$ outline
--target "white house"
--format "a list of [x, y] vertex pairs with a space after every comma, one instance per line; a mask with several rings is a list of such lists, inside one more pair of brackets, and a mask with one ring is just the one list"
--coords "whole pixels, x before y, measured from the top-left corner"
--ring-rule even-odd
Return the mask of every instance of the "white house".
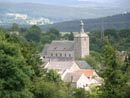
[[[92, 84], [99, 85], [102, 83], [101, 80], [101, 79], [96, 73], [93, 69], [83, 69], [79, 68], [81, 67], [80, 63], [77, 64], [76, 61], [50, 61], [42, 65], [43, 68], [52, 69], [56, 71], [57, 71], [57, 72], [61, 77], [61, 78], [64, 82], [71, 83], [72, 86], [78, 88], [86, 88], [84, 89], [89, 90], [89, 86]], [[77, 61], [79, 62], [81, 61]], [[84, 62], [83, 64], [85, 64]]]
[[84, 88], [88, 86], [88, 84], [86, 84], [90, 81], [89, 80], [84, 74], [78, 73], [70, 72], [68, 73], [67, 73], [63, 79], [63, 81], [67, 83], [71, 83], [72, 88], [73, 87], [80, 88]]
[[75, 72], [76, 70], [80, 70], [79, 66], [74, 62], [76, 61], [52, 61], [48, 62], [42, 65], [42, 67], [49, 69], [52, 69], [57, 71], [58, 73], [58, 75], [59, 73], [62, 79], [63, 79], [66, 73], [71, 72]]

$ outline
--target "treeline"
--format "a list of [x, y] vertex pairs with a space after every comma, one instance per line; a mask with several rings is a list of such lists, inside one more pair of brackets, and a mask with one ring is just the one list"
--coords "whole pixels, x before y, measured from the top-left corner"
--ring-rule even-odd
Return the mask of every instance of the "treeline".
[[[102, 25], [104, 29], [111, 29], [111, 28], [119, 30], [123, 29], [127, 29], [130, 28], [130, 24], [129, 20], [130, 22], [129, 16], [130, 18], [130, 13], [125, 13], [127, 14], [120, 14], [111, 16], [105, 17], [94, 19], [83, 19], [83, 21], [85, 25], [84, 27], [85, 31], [100, 30], [102, 30]], [[41, 30], [48, 30], [50, 28], [55, 28], [63, 32], [71, 32], [69, 31], [75, 32], [79, 31], [79, 26], [80, 20], [73, 20], [71, 21], [67, 21], [56, 23], [43, 26], [39, 26], [43, 29]], [[102, 13], [104, 12], [102, 11], [101, 11]], [[99, 14], [98, 12], [97, 14]]]
[[40, 53], [42, 49], [43, 49], [44, 45], [52, 42], [52, 40], [62, 40], [67, 39], [65, 40], [69, 39], [67, 40], [73, 40], [73, 34], [72, 32], [69, 34], [62, 35], [58, 30], [54, 28], [50, 28], [48, 31], [44, 32], [38, 27], [39, 26], [34, 25], [28, 28], [20, 28], [18, 24], [14, 23], [11, 27], [6, 29], [2, 28], [1, 29], [6, 33], [11, 34], [15, 34], [17, 33], [23, 41], [33, 42], [35, 46], [35, 49], [36, 47], [39, 51]]
[[89, 34], [90, 40], [90, 50], [96, 51], [100, 52], [103, 45], [103, 38], [106, 37], [107, 37], [112, 46], [116, 48], [120, 51], [126, 51], [130, 50], [130, 29], [114, 30], [116, 29], [107, 29], [103, 31], [100, 31], [96, 30], [98, 31], [93, 31]]
[[[57, 29], [53, 28], [48, 29], [48, 31], [44, 32], [42, 32], [42, 31], [39, 27], [35, 25], [30, 27], [31, 28], [20, 28], [17, 24], [13, 24], [11, 28], [5, 29], [3, 30], [7, 33], [15, 31], [18, 31], [21, 38], [22, 39], [27, 41], [31, 41], [35, 43], [36, 49], [37, 47], [39, 51], [41, 51], [45, 44], [50, 43], [51, 43], [52, 40], [73, 40], [74, 38], [74, 33], [72, 32], [64, 34], [60, 33]], [[104, 37], [108, 37], [109, 40], [113, 47], [114, 47], [121, 51], [125, 51], [129, 50], [130, 42], [130, 29], [123, 29], [119, 30], [113, 29], [107, 29], [103, 31], [97, 30], [93, 31], [89, 33], [90, 41], [90, 49], [91, 51], [95, 51], [100, 52], [103, 45], [103, 39]]]

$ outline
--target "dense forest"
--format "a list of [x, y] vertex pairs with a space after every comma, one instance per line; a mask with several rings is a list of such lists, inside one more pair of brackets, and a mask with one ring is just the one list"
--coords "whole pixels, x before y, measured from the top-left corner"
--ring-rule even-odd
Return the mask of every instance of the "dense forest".
[[[62, 35], [58, 30], [53, 28], [48, 30], [47, 32], [42, 32], [38, 26], [33, 26], [27, 29], [25, 28], [19, 28], [17, 24], [13, 24], [11, 28], [7, 29], [0, 29], [0, 98], [130, 98], [130, 61], [129, 48], [130, 42], [129, 37], [130, 39], [129, 29], [117, 30], [112, 29], [106, 30], [101, 35], [100, 31], [94, 31], [89, 34], [90, 38], [90, 43], [91, 53], [89, 58], [87, 57], [83, 59], [88, 60], [91, 62], [96, 61], [101, 65], [97, 69], [98, 74], [104, 79], [104, 83], [98, 87], [91, 87], [91, 91], [86, 91], [81, 88], [76, 89], [71, 87], [69, 83], [65, 84], [61, 79], [57, 72], [53, 70], [47, 70], [40, 67], [45, 62], [41, 62], [39, 54], [44, 46], [45, 44], [49, 43], [53, 40], [61, 40], [65, 39], [69, 40], [73, 40], [73, 36], [74, 36], [72, 32], [68, 34]], [[118, 58], [117, 51], [122, 50], [128, 51], [128, 55], [122, 63]], [[10, 31], [19, 31], [19, 33], [10, 33]]]

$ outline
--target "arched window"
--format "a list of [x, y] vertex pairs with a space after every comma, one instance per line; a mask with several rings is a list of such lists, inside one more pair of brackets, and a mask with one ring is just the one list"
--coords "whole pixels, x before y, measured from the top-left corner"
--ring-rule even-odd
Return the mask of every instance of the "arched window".
[[62, 53], [60, 53], [60, 56], [62, 56]]
[[57, 52], [56, 55], [57, 57]]

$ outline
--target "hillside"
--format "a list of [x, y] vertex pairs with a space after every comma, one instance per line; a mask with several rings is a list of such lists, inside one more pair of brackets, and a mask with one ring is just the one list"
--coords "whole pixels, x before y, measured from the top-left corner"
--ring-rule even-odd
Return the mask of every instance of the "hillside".
[[[85, 31], [100, 30], [101, 28], [108, 29], [125, 29], [130, 28], [130, 13], [125, 13], [127, 14], [120, 14], [106, 17], [94, 19], [83, 19], [85, 25], [84, 29], [85, 27]], [[79, 23], [80, 20], [76, 20], [72, 21], [68, 21], [57, 23], [56, 23], [49, 25], [41, 26], [41, 28], [45, 31], [49, 29], [50, 28], [55, 28], [63, 32], [75, 32], [79, 31], [79, 25], [80, 21]]]
[[67, 21], [83, 18], [84, 19], [92, 18], [96, 18], [108, 16], [113, 15], [130, 11], [130, 8], [120, 7], [119, 8], [115, 7], [115, 8], [110, 6], [102, 7], [97, 6], [93, 7], [92, 6], [80, 7], [72, 7], [56, 5], [39, 4], [35, 3], [12, 3], [8, 2], [4, 3], [0, 2], [0, 25], [7, 24], [17, 23], [20, 24], [36, 24], [38, 25], [51, 24], [56, 22]]

